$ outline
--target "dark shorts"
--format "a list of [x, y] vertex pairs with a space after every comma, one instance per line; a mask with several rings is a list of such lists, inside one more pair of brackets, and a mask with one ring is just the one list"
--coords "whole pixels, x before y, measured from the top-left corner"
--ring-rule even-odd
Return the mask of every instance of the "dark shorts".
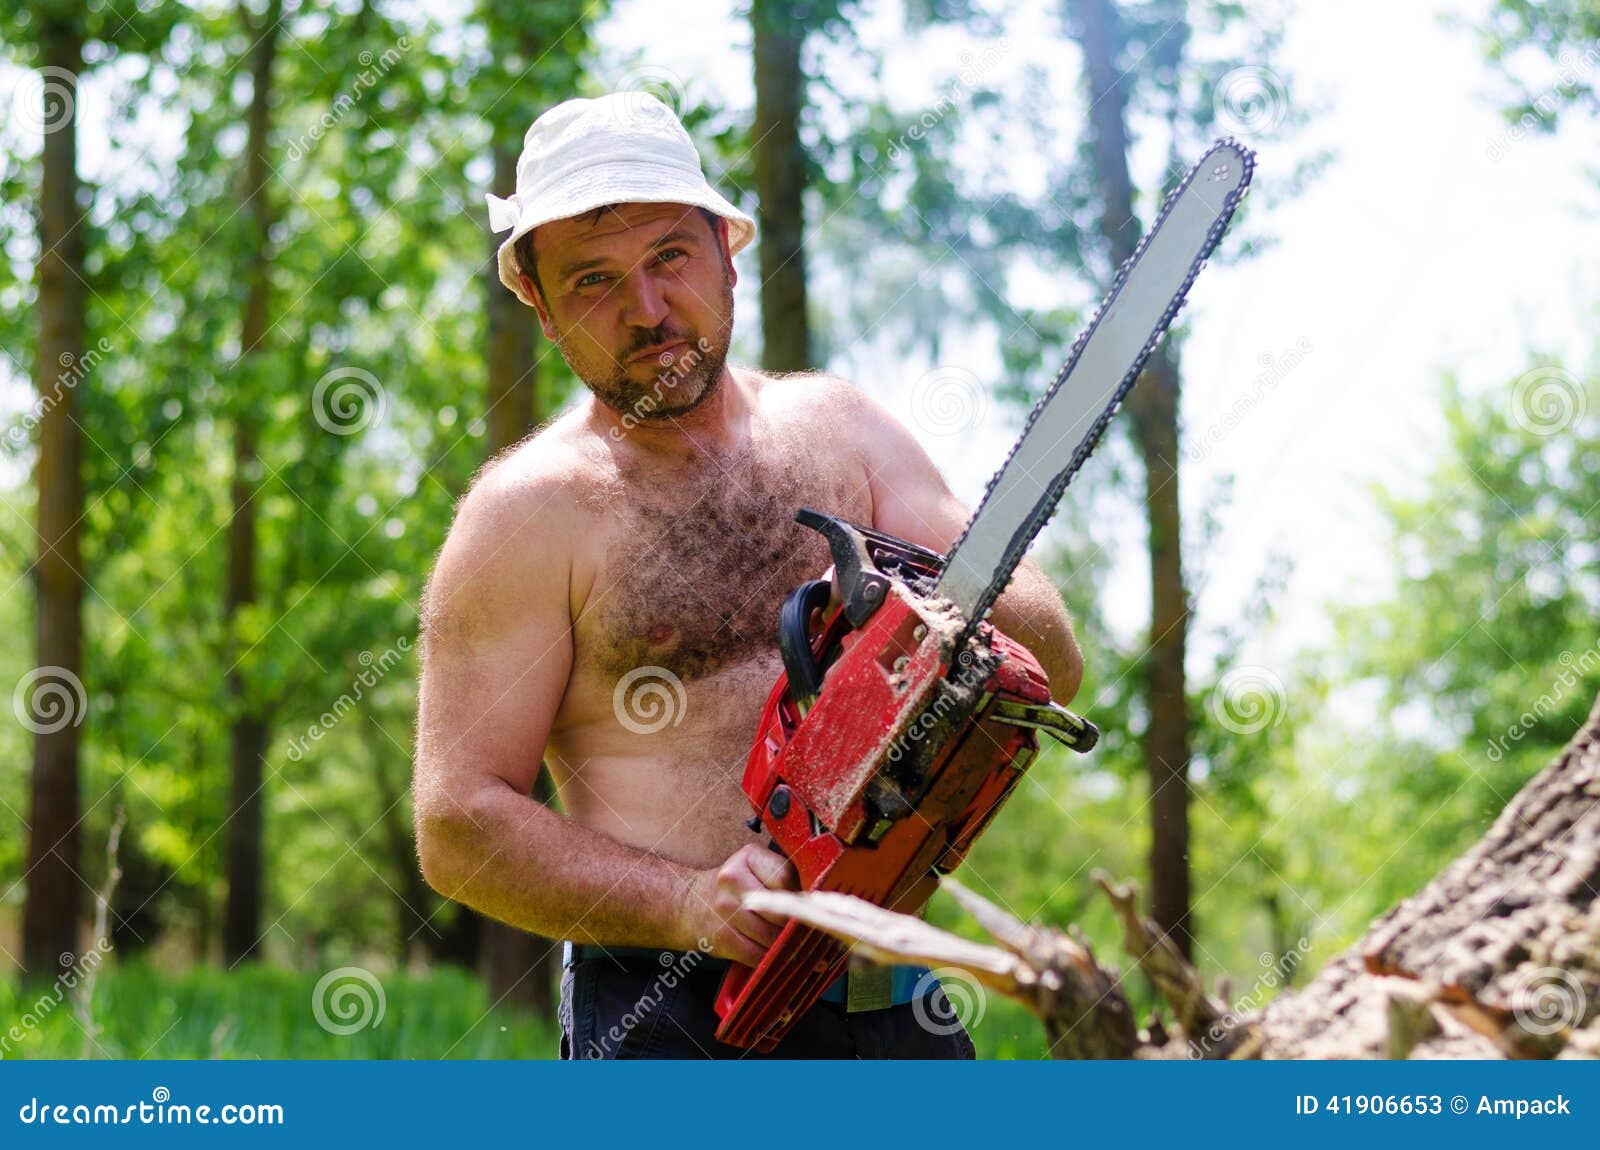
[[583, 958], [566, 967], [561, 980], [561, 1059], [974, 1059], [973, 1044], [936, 979], [919, 1001], [851, 1013], [840, 1003], [819, 1001], [796, 1024], [772, 1052], [764, 1054], [727, 1045], [713, 1037], [719, 1021], [713, 1006], [728, 963], [701, 954], [665, 952], [666, 960], [635, 956]]

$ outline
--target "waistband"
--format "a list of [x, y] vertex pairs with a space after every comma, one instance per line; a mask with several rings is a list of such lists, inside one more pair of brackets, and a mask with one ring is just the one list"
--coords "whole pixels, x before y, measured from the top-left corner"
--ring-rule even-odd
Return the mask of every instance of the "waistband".
[[[821, 1000], [845, 1006], [852, 1012], [906, 1004], [932, 993], [938, 982], [928, 967], [921, 965], [898, 965], [890, 968], [872, 967], [844, 973], [823, 992]], [[590, 958], [645, 959], [657, 969], [668, 969], [680, 959], [693, 954], [699, 954], [699, 964], [725, 970], [731, 964], [729, 960], [704, 954], [660, 948], [628, 946], [604, 946], [563, 941], [562, 957], [563, 967]]]

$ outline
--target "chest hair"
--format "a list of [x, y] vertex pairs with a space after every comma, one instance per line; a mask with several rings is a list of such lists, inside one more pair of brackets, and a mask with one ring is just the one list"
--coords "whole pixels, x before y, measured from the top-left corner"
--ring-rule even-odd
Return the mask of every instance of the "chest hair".
[[778, 616], [783, 599], [799, 582], [820, 576], [832, 559], [820, 535], [793, 522], [803, 505], [864, 523], [871, 512], [869, 498], [858, 477], [840, 469], [804, 465], [796, 451], [748, 451], [670, 475], [626, 476], [601, 496], [606, 510], [606, 551], [591, 599], [593, 646], [579, 652], [609, 683], [638, 667], [659, 667], [688, 682], [777, 649]]

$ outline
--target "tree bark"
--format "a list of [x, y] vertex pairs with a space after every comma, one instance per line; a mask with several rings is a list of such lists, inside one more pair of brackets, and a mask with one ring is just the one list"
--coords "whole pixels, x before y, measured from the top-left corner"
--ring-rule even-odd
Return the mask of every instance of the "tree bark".
[[[491, 257], [487, 271], [488, 450], [491, 457], [521, 441], [544, 417], [538, 406], [537, 365], [532, 313], [500, 284], [493, 254], [502, 237], [490, 232]], [[489, 918], [482, 918], [480, 955], [486, 984], [493, 1003], [524, 1008], [553, 1021], [560, 949], [555, 943]], [[496, 195], [509, 195], [515, 191], [516, 152], [508, 141], [501, 140], [494, 147], [494, 178]], [[547, 769], [541, 768], [532, 798], [547, 805], [552, 796]]]
[[83, 223], [78, 201], [75, 118], [58, 99], [76, 100], [76, 80], [82, 66], [81, 32], [68, 22], [52, 18], [40, 32], [40, 59], [47, 81], [38, 231], [41, 252], [37, 263], [39, 338], [35, 375], [41, 408], [37, 461], [36, 670], [29, 702], [34, 740], [22, 964], [29, 977], [52, 977], [72, 964], [81, 898], [77, 871], [79, 854], [79, 728], [86, 702], [81, 685], [82, 578], [79, 525], [84, 512], [76, 387], [81, 385], [86, 323]]
[[754, 160], [761, 281], [760, 308], [763, 340], [762, 367], [770, 372], [808, 371], [812, 366], [807, 301], [803, 198], [807, 182], [807, 158], [798, 127], [806, 95], [801, 53], [805, 37], [803, 14], [791, 0], [753, 0], [750, 14], [754, 48], [755, 109], [754, 114]]
[[239, 11], [253, 42], [250, 58], [252, 93], [247, 119], [247, 139], [241, 209], [247, 241], [247, 289], [240, 340], [242, 386], [235, 402], [224, 621], [234, 638], [229, 645], [231, 663], [226, 686], [234, 709], [230, 729], [231, 794], [227, 843], [228, 895], [224, 918], [224, 956], [229, 965], [255, 957], [259, 948], [263, 882], [263, 812], [261, 796], [268, 725], [260, 700], [253, 697], [234, 626], [240, 612], [256, 602], [256, 492], [259, 467], [256, 432], [260, 380], [255, 376], [270, 332], [269, 305], [271, 208], [265, 187], [271, 170], [267, 155], [271, 125], [272, 70], [278, 47], [282, 0], [271, 0], [259, 29], [242, 5]]
[[[488, 447], [491, 455], [520, 441], [539, 421], [537, 386], [538, 374], [532, 312], [499, 282], [495, 253], [503, 236], [491, 232], [487, 303]], [[517, 153], [511, 143], [501, 140], [493, 147], [494, 183], [496, 194], [509, 196], [515, 193]]]
[[[1178, 462], [1180, 377], [1175, 354], [1165, 342], [1151, 357], [1128, 402], [1132, 429], [1144, 466], [1150, 566], [1151, 615], [1143, 670], [1149, 720], [1143, 742], [1151, 792], [1151, 906], [1153, 919], [1187, 959], [1192, 951], [1188, 773], [1191, 750], [1185, 674], [1189, 606], [1182, 561]], [[1082, 47], [1090, 106], [1090, 139], [1101, 209], [1100, 230], [1107, 243], [1113, 270], [1133, 254], [1143, 227], [1134, 209], [1126, 118], [1127, 91], [1116, 64], [1124, 41], [1111, 0], [1075, 0], [1076, 34]]]

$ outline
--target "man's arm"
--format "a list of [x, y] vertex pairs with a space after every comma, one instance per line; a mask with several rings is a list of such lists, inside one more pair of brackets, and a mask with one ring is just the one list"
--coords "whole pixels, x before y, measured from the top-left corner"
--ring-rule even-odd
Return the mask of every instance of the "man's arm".
[[[853, 394], [848, 414], [865, 433], [862, 441], [869, 473], [874, 522], [872, 527], [946, 554], [973, 514], [949, 489], [939, 471], [910, 432], [886, 410], [853, 385], [839, 382]], [[1032, 651], [1049, 677], [1052, 699], [1064, 705], [1071, 702], [1082, 682], [1083, 660], [1072, 631], [1070, 616], [1057, 589], [1043, 570], [1026, 557], [989, 615], [991, 623]]]
[[564, 506], [557, 482], [516, 483], [492, 471], [464, 499], [429, 584], [425, 602], [414, 783], [418, 849], [424, 877], [440, 893], [502, 921], [550, 937], [602, 943], [637, 937], [645, 944], [676, 945], [684, 942], [675, 919], [690, 880], [690, 869], [625, 846], [563, 817], [530, 797], [551, 725], [567, 684], [572, 664]]
[[492, 917], [546, 937], [601, 944], [657, 946], [685, 951], [709, 943], [713, 953], [755, 964], [778, 927], [738, 908], [741, 892], [759, 885], [793, 886], [781, 860], [751, 846], [711, 871], [701, 871], [619, 842], [545, 807], [530, 795], [572, 667], [569, 591], [571, 520], [557, 480], [512, 479], [491, 471], [463, 501], [426, 592], [414, 780], [416, 832], [422, 872], [433, 889]]

